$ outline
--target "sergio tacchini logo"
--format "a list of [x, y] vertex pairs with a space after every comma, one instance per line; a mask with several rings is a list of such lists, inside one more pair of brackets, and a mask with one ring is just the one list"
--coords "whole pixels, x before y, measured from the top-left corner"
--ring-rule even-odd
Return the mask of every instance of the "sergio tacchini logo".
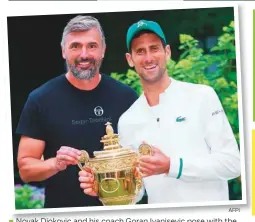
[[98, 106], [94, 108], [94, 112], [96, 116], [102, 116], [104, 112], [103, 108], [100, 106]]

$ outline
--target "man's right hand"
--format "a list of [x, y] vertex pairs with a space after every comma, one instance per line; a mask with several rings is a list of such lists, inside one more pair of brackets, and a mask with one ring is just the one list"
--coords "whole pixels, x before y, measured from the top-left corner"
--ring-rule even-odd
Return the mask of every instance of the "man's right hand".
[[65, 170], [66, 169], [68, 165], [75, 165], [77, 164], [79, 159], [80, 159], [81, 151], [77, 149], [65, 146], [61, 146], [57, 153], [54, 163], [54, 167], [59, 171]]
[[93, 189], [94, 187], [94, 183], [95, 179], [93, 174], [91, 170], [88, 168], [84, 168], [84, 170], [80, 171], [79, 174], [80, 187], [83, 189], [85, 194], [92, 196], [97, 196], [97, 192]]

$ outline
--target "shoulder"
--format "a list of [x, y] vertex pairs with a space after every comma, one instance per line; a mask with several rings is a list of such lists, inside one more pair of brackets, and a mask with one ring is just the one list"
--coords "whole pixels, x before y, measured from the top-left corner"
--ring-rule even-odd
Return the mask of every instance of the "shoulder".
[[196, 99], [196, 100], [200, 98], [201, 99], [203, 99], [216, 94], [213, 88], [210, 86], [204, 84], [200, 84], [185, 82], [172, 79], [172, 80], [174, 84], [174, 91], [179, 94], [185, 96], [185, 98], [193, 100]]
[[37, 88], [35, 89], [29, 94], [29, 98], [35, 101], [47, 97], [51, 96], [56, 92], [63, 86], [64, 82], [65, 75], [63, 74], [61, 75], [56, 77], [52, 79], [51, 79]]
[[212, 87], [204, 84], [200, 84], [196, 83], [185, 82], [177, 80], [172, 79], [173, 83], [174, 81], [175, 83], [178, 87], [180, 89], [184, 91], [186, 90], [196, 92], [194, 93], [201, 92], [205, 92], [212, 91], [213, 89]]
[[137, 95], [136, 91], [129, 86], [125, 84], [124, 84], [117, 80], [113, 78], [108, 75], [104, 74], [102, 74], [102, 79], [103, 77], [105, 84], [106, 82], [105, 86], [107, 89], [118, 93], [125, 94], [130, 94], [137, 97]]
[[143, 121], [143, 117], [144, 117], [146, 113], [145, 113], [143, 108], [144, 98], [145, 100], [143, 93], [126, 111], [126, 112], [123, 113], [119, 119], [119, 123], [120, 125], [125, 124], [140, 123], [138, 122]]

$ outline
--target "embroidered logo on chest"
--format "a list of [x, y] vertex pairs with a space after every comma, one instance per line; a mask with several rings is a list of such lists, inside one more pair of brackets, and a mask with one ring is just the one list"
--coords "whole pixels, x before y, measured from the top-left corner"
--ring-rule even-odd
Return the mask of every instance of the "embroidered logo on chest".
[[100, 106], [98, 106], [94, 108], [94, 112], [96, 116], [102, 116], [104, 112], [103, 108]]
[[186, 121], [186, 117], [184, 117], [180, 116], [176, 118], [176, 122], [182, 122]]

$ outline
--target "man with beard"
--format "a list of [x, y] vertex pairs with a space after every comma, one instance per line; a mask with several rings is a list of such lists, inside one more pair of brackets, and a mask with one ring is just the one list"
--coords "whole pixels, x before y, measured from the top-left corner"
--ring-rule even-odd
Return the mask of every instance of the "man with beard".
[[21, 115], [17, 129], [17, 133], [21, 135], [18, 152], [18, 164], [20, 175], [24, 182], [45, 181], [45, 208], [92, 206], [98, 206], [102, 205], [98, 198], [85, 195], [79, 184], [77, 162], [80, 157], [81, 149], [85, 149], [92, 156], [94, 151], [98, 151], [103, 148], [100, 142], [101, 137], [105, 134], [105, 123], [109, 121], [117, 133], [117, 123], [119, 118], [132, 104], [137, 98], [136, 92], [129, 87], [113, 79], [99, 71], [105, 52], [106, 47], [104, 33], [97, 19], [90, 16], [77, 16], [68, 23], [64, 30], [61, 44], [63, 57], [66, 61], [68, 71], [44, 84], [30, 93]]
[[[143, 143], [151, 146], [152, 155], [139, 157], [139, 169], [143, 177], [144, 185], [148, 195], [148, 203], [186, 203], [212, 201], [229, 201], [228, 180], [240, 176], [240, 159], [238, 146], [222, 106], [214, 90], [208, 86], [181, 82], [168, 77], [167, 64], [171, 54], [170, 46], [166, 44], [166, 38], [160, 26], [152, 21], [141, 20], [130, 27], [127, 33], [127, 45], [128, 51], [126, 58], [130, 67], [134, 67], [140, 78], [144, 92], [139, 98], [120, 118], [118, 127], [122, 145], [137, 148]], [[80, 172], [80, 176], [83, 177], [81, 186], [85, 188], [84, 192], [90, 195], [95, 195], [92, 189], [93, 180], [89, 177], [88, 172]]]

